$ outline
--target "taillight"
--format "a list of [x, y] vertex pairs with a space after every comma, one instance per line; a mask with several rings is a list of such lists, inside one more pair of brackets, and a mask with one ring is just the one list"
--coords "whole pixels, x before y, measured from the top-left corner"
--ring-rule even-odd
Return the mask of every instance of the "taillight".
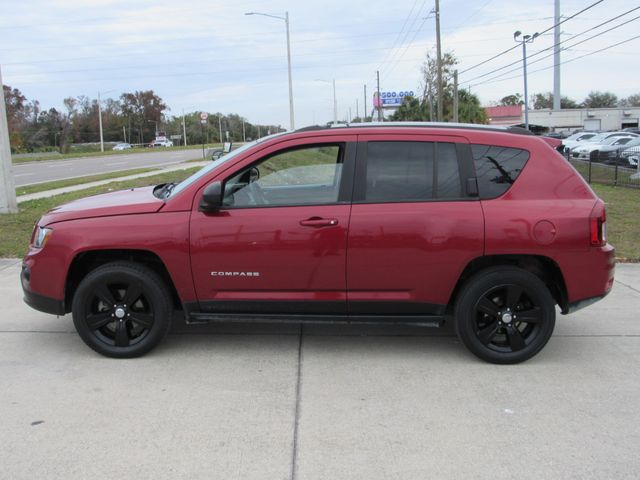
[[603, 246], [607, 244], [606, 231], [606, 215], [604, 203], [600, 200], [593, 209], [590, 220], [590, 244], [593, 246]]

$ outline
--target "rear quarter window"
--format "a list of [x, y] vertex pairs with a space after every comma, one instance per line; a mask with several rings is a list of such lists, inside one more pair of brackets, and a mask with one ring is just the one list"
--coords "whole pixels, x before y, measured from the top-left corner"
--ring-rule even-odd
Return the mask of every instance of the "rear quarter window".
[[529, 158], [529, 152], [521, 149], [497, 146], [472, 144], [471, 147], [479, 190], [479, 197], [482, 199], [489, 199], [498, 197], [504, 194], [516, 180]]

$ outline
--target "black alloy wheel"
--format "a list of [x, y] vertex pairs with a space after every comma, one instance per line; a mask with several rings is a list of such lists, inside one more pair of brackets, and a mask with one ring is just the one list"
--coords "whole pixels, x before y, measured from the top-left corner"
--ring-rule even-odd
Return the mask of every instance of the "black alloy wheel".
[[91, 272], [83, 279], [75, 293], [72, 307], [74, 323], [79, 334], [86, 344], [98, 352], [108, 356], [120, 358], [136, 357], [145, 354], [159, 343], [169, 330], [172, 309], [170, 295], [160, 277], [153, 271], [141, 265], [131, 262], [114, 262], [99, 267]]
[[518, 363], [532, 357], [544, 347], [552, 334], [555, 323], [555, 302], [547, 287], [536, 275], [520, 269], [511, 267], [496, 267], [479, 273], [467, 282], [460, 293], [456, 307], [456, 329], [461, 341], [477, 356], [492, 363]]

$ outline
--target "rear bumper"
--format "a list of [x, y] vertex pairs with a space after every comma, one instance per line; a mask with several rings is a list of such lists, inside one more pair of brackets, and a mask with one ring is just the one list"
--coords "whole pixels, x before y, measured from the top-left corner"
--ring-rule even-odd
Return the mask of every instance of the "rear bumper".
[[30, 279], [30, 270], [28, 266], [23, 264], [20, 277], [24, 295], [23, 299], [25, 303], [36, 310], [46, 313], [62, 316], [66, 314], [65, 309], [64, 300], [60, 300], [35, 293], [29, 289]]
[[568, 304], [562, 313], [567, 314], [573, 313], [584, 308], [593, 304], [607, 296], [610, 290], [602, 295], [592, 297], [581, 300]]

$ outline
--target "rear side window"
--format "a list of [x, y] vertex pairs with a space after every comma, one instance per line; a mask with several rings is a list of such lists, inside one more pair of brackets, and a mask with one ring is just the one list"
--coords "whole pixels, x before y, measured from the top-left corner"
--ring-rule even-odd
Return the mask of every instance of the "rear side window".
[[527, 162], [529, 155], [527, 151], [520, 149], [496, 146], [484, 145], [471, 145], [477, 179], [480, 199], [486, 199], [495, 198], [505, 193], [515, 181]]
[[366, 182], [364, 200], [370, 202], [380, 202], [426, 201], [436, 199], [462, 198], [462, 191], [456, 146], [452, 143], [414, 142], [367, 142]]

